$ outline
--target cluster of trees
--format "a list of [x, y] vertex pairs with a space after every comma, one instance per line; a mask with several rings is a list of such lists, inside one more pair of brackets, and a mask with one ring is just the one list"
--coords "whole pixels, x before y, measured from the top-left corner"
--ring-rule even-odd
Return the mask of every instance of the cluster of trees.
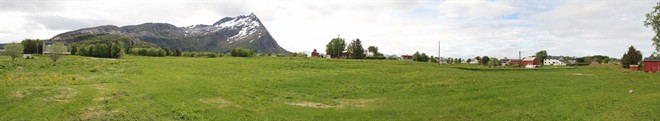
[[425, 53], [421, 53], [420, 55], [419, 51], [416, 51], [413, 55], [413, 61], [424, 62], [430, 62], [431, 57], [430, 59]]
[[475, 60], [468, 59], [468, 63], [473, 61], [477, 61], [479, 63], [477, 64], [488, 66], [490, 67], [501, 66], [502, 64], [498, 58], [491, 57], [487, 56], [483, 56], [483, 57], [478, 56], [473, 59]]
[[352, 40], [349, 44], [347, 48], [349, 53], [349, 58], [354, 59], [364, 59], [366, 56], [364, 52], [364, 48], [363, 48], [360, 40], [358, 39], [354, 40]]
[[374, 46], [369, 46], [367, 52], [369, 52], [373, 53], [373, 57], [367, 57], [367, 56], [364, 51], [365, 51], [361, 43], [362, 42], [359, 38], [351, 41], [347, 46], [344, 38], [333, 38], [326, 46], [326, 54], [329, 55], [334, 58], [339, 58], [343, 57], [343, 52], [346, 51], [348, 52], [348, 56], [344, 58], [357, 59], [385, 59], [387, 58], [383, 56], [383, 54], [378, 52], [378, 47]]
[[128, 51], [129, 53], [129, 54], [145, 56], [154, 56], [158, 57], [169, 56], [166, 54], [168, 54], [164, 49], [158, 48], [132, 48]]
[[71, 54], [85, 56], [97, 57], [108, 58], [121, 58], [124, 56], [125, 52], [122, 48], [124, 48], [122, 44], [115, 42], [111, 42], [113, 43], [107, 42], [109, 43], [86, 44], [76, 44], [71, 46]]
[[448, 64], [459, 64], [463, 62], [464, 60], [460, 58], [448, 58], [444, 61]]
[[43, 40], [35, 39], [25, 39], [21, 41], [22, 46], [24, 47], [23, 52], [25, 54], [42, 54], [43, 50]]
[[238, 47], [240, 48], [235, 48], [231, 50], [230, 54], [232, 55], [230, 56], [237, 57], [252, 57], [254, 55], [254, 51], [250, 49], [242, 48]]
[[326, 54], [332, 56], [330, 57], [337, 58], [342, 57], [343, 51], [345, 50], [346, 44], [344, 38], [333, 38], [326, 46]]
[[212, 52], [184, 52], [182, 56], [185, 57], [206, 57], [211, 58], [222, 57], [225, 55], [223, 54]]
[[625, 53], [621, 59], [622, 64], [624, 68], [629, 68], [631, 64], [632, 65], [636, 65], [640, 64], [640, 63], [642, 59], [642, 53], [638, 50], [637, 50], [632, 46], [628, 49], [627, 53]]

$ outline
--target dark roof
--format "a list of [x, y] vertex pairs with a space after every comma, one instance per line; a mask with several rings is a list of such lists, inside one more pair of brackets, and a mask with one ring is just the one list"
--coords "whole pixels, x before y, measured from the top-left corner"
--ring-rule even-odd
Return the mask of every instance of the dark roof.
[[645, 60], [642, 61], [647, 62], [660, 62], [660, 58], [647, 58], [649, 57], [643, 59]]
[[544, 59], [553, 59], [558, 60], [562, 57], [560, 56], [548, 56]]

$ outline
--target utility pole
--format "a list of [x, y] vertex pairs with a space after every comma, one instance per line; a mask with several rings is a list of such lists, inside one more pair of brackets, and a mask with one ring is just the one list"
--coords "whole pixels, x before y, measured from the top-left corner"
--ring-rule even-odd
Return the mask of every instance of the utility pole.
[[440, 52], [441, 52], [441, 43], [442, 42], [438, 41], [438, 45], [439, 43], [438, 48], [438, 56], [437, 54], [438, 60], [437, 59], [439, 65], [440, 64], [442, 63]]
[[[336, 49], [339, 51], [337, 55], [337, 59], [340, 59], [340, 55], [344, 54], [341, 52], [341, 49]], [[341, 38], [340, 37], [339, 33], [337, 39]], [[335, 44], [335, 46], [336, 46], [336, 45]]]
[[520, 50], [519, 52], [519, 68], [523, 67], [522, 66], [521, 52]]

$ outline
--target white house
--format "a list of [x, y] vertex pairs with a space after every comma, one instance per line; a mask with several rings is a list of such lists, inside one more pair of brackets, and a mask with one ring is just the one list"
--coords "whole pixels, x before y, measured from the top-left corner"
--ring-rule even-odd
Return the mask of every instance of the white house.
[[543, 65], [566, 65], [566, 61], [562, 58], [564, 57], [558, 56], [549, 56], [545, 58], [544, 61]]

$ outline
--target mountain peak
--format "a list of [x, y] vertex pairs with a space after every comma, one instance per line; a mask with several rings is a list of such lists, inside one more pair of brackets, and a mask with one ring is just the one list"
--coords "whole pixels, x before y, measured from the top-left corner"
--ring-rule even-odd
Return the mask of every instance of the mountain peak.
[[[231, 21], [254, 21], [259, 22], [259, 20], [255, 14], [253, 13], [252, 13], [245, 15], [241, 15], [234, 17], [225, 17], [221, 19], [213, 24], [214, 26], [218, 25]], [[243, 20], [244, 19], [246, 20]]]

